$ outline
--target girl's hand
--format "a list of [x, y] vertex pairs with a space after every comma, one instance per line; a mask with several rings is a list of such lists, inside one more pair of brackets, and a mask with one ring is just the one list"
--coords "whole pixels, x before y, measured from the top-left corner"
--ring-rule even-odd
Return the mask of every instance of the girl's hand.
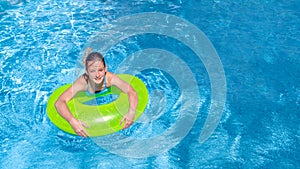
[[134, 112], [130, 112], [130, 111], [126, 114], [125, 114], [120, 123], [121, 126], [123, 122], [124, 124], [124, 125], [122, 129], [125, 129], [132, 125], [134, 120], [135, 114]]
[[89, 128], [89, 126], [83, 122], [74, 118], [73, 119], [69, 121], [69, 122], [73, 129], [77, 134], [78, 135], [82, 137], [89, 137], [89, 135], [84, 128], [84, 127]]

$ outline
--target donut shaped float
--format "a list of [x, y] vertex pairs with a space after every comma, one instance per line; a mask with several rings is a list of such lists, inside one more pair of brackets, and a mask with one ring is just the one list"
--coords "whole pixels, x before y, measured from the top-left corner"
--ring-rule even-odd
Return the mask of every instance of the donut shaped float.
[[[123, 93], [120, 89], [114, 86], [110, 86], [107, 91], [103, 93], [93, 94], [89, 94], [86, 92], [79, 92], [67, 103], [68, 107], [72, 114], [75, 118], [81, 120], [90, 127], [85, 129], [91, 137], [101, 136], [113, 133], [118, 131], [122, 129], [120, 122], [124, 115], [128, 112], [129, 106], [129, 102], [127, 94]], [[50, 96], [48, 100], [46, 111], [49, 118], [52, 123], [60, 129], [68, 133], [72, 134], [77, 135], [74, 131], [71, 126], [57, 111], [54, 105], [59, 96], [71, 86], [71, 84], [66, 84], [56, 89]], [[136, 92], [138, 97], [138, 103], [137, 107], [134, 122], [141, 116], [145, 109], [147, 105], [148, 99], [148, 91], [144, 83], [138, 78], [134, 76], [127, 74], [119, 74], [118, 77], [130, 84]], [[108, 103], [98, 103], [98, 100], [107, 97], [113, 97], [116, 99], [108, 99], [113, 100]], [[95, 103], [97, 104], [90, 104]]]

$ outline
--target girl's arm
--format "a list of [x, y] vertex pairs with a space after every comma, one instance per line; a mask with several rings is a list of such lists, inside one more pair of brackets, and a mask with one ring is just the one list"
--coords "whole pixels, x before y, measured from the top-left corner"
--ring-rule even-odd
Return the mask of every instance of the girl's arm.
[[138, 102], [138, 98], [136, 92], [132, 87], [131, 85], [121, 79], [117, 76], [113, 74], [111, 80], [111, 85], [114, 85], [119, 88], [125, 93], [129, 96], [128, 97], [130, 105], [128, 112], [125, 114], [120, 123], [121, 125], [124, 121], [125, 125], [124, 123], [123, 129], [125, 129], [129, 127], [133, 123], [137, 106]]
[[85, 81], [83, 77], [84, 76], [81, 76], [73, 83], [71, 87], [66, 90], [58, 99], [55, 103], [55, 106], [59, 114], [65, 119], [69, 122], [75, 132], [79, 135], [83, 137], [87, 137], [88, 135], [88, 134], [83, 127], [83, 126], [88, 127], [87, 125], [80, 121], [75, 118], [70, 111], [67, 105], [67, 102], [73, 98], [76, 94], [76, 93], [85, 89], [86, 87]]

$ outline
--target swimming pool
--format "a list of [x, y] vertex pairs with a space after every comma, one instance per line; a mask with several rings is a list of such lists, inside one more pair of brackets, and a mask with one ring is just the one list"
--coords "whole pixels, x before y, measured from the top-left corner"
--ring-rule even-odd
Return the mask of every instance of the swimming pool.
[[[299, 119], [300, 85], [299, 68], [299, 26], [299, 3], [292, 1], [279, 2], [275, 1], [195, 1], [162, 1], [158, 0], [121, 2], [105, 1], [100, 2], [90, 1], [0, 1], [1, 36], [0, 41], [0, 61], [1, 65], [0, 112], [1, 168], [147, 168], [299, 168], [299, 136], [300, 132]], [[135, 35], [118, 41], [107, 52], [106, 58], [110, 71], [127, 72], [134, 68], [136, 75], [145, 82], [150, 92], [149, 103], [143, 118], [129, 129], [100, 139], [82, 139], [65, 133], [56, 128], [48, 119], [45, 111], [48, 97], [57, 87], [73, 81], [80, 69], [78, 61], [84, 46], [104, 43], [102, 42], [93, 43], [92, 37], [103, 37], [106, 32], [118, 36], [118, 31], [108, 32], [115, 27], [113, 20], [142, 12], [153, 12], [167, 14], [181, 18], [203, 31], [216, 49], [226, 77], [226, 102], [221, 120], [211, 136], [203, 143], [199, 142], [199, 137], [209, 114], [212, 96], [210, 75], [207, 70], [207, 66], [191, 48], [176, 38], [153, 32]], [[165, 151], [151, 156], [144, 156], [140, 152], [154, 150], [158, 152], [169, 145], [162, 142], [156, 142], [156, 146], [143, 147], [136, 153], [124, 149], [133, 146], [124, 142], [130, 138], [134, 140], [150, 140], [162, 135], [176, 124], [182, 115], [180, 111], [184, 105], [195, 119], [186, 124], [191, 126], [184, 137]], [[182, 90], [186, 90], [184, 81], [177, 80], [184, 76], [194, 78], [196, 82], [188, 80], [196, 90], [188, 95], [182, 96]], [[110, 149], [108, 142], [121, 144], [120, 149]], [[142, 70], [132, 66], [145, 66], [145, 62], [151, 65]], [[133, 65], [131, 60], [140, 59], [138, 64]], [[176, 32], [189, 31], [179, 27]], [[139, 20], [134, 28], [141, 28]], [[103, 38], [104, 42], [114, 40]], [[194, 101], [190, 96], [197, 97]], [[154, 67], [155, 63], [161, 67]], [[139, 58], [149, 56], [147, 59]], [[142, 55], [139, 51], [146, 52]]]

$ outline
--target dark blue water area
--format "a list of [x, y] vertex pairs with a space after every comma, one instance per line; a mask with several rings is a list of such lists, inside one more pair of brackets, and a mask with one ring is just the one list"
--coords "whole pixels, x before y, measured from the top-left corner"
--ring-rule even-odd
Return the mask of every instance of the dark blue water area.
[[[299, 58], [300, 26], [299, 1], [207, 1], [163, 1], [128, 1], [124, 2], [102, 1], [57, 1], [47, 2], [25, 1], [0, 1], [0, 65], [0, 78], [1, 82], [0, 95], [0, 114], [1, 168], [126, 168], [130, 167], [139, 168], [300, 168], [299, 152], [300, 96]], [[210, 108], [211, 93], [209, 76], [202, 62], [189, 47], [175, 39], [161, 35], [146, 34], [128, 38], [118, 44], [123, 50], [112, 49], [106, 58], [110, 71], [114, 71], [127, 56], [139, 50], [149, 48], [162, 48], [172, 52], [186, 61], [193, 73], [199, 87], [200, 96], [205, 100], [201, 106], [195, 123], [186, 137], [170, 150], [157, 156], [139, 159], [122, 157], [106, 151], [90, 139], [85, 139], [62, 132], [50, 122], [46, 114], [47, 97], [58, 87], [64, 84], [73, 82], [79, 55], [88, 39], [104, 25], [117, 18], [140, 12], [162, 12], [178, 16], [197, 26], [213, 44], [222, 62], [226, 77], [227, 97], [225, 109], [219, 125], [210, 138], [204, 144], [199, 143], [199, 137]], [[176, 102], [180, 92], [175, 80], [166, 72], [155, 69], [148, 69], [136, 75], [146, 83], [150, 94], [154, 94], [157, 89], [165, 91], [168, 111], [149, 125], [135, 123], [131, 128], [119, 133], [126, 136], [139, 136], [145, 138], [160, 134], [175, 123], [178, 117]], [[145, 114], [152, 112], [148, 104]]]
[[[278, 4], [274, 1], [256, 2], [239, 2], [221, 1], [217, 4], [214, 4], [214, 9], [204, 1], [192, 6], [202, 6], [197, 19], [192, 19], [192, 10], [186, 11], [185, 17], [197, 23], [201, 23], [200, 29], [205, 32], [214, 45], [222, 61], [226, 75], [227, 83], [227, 101], [230, 107], [230, 112], [224, 114], [224, 119], [229, 115], [228, 119], [221, 124], [219, 129], [225, 131], [232, 140], [231, 148], [225, 150], [230, 152], [234, 148], [239, 147], [240, 153], [236, 165], [250, 168], [259, 166], [269, 168], [297, 168], [299, 165], [299, 159], [295, 153], [299, 148], [299, 111], [299, 30], [299, 22], [299, 13], [295, 12], [299, 7], [295, 1], [290, 1]], [[226, 158], [234, 159], [234, 155]], [[254, 155], [257, 159], [253, 159]], [[227, 143], [230, 142], [228, 138]]]

